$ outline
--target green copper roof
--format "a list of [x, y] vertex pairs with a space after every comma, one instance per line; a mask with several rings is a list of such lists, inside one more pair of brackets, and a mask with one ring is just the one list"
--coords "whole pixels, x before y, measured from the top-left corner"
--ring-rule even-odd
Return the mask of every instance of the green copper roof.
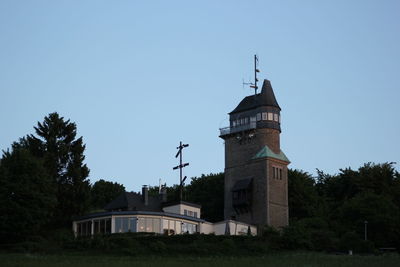
[[287, 162], [291, 162], [289, 160], [283, 152], [281, 150], [279, 154], [274, 153], [268, 146], [265, 146], [252, 158], [255, 159], [267, 157], [273, 158]]

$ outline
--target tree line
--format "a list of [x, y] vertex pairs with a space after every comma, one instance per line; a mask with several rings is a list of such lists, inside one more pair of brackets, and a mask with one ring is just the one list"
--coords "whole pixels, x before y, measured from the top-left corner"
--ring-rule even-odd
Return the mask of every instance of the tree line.
[[[34, 127], [35, 133], [27, 135], [12, 144], [11, 149], [4, 151], [0, 161], [0, 239], [3, 243], [25, 241], [35, 236], [50, 232], [54, 229], [62, 228], [71, 229], [71, 222], [74, 217], [90, 212], [102, 210], [105, 205], [126, 190], [123, 185], [101, 179], [92, 185], [88, 179], [89, 169], [84, 162], [85, 158], [84, 154], [85, 148], [82, 137], [78, 137], [76, 124], [66, 120], [57, 113], [51, 113]], [[338, 174], [331, 175], [317, 169], [316, 178], [304, 171], [288, 169], [288, 192], [290, 225], [279, 231], [266, 227], [263, 235], [284, 240], [285, 248], [298, 248], [318, 250], [331, 250], [356, 246], [399, 247], [400, 233], [400, 174], [394, 167], [394, 163], [367, 163], [356, 170], [350, 168], [340, 169]], [[202, 205], [202, 219], [213, 222], [223, 220], [224, 194], [224, 173], [217, 173], [193, 177], [190, 182], [184, 186], [184, 200]], [[179, 185], [167, 187], [168, 201], [179, 200]], [[158, 186], [150, 187], [150, 194], [158, 194]]]

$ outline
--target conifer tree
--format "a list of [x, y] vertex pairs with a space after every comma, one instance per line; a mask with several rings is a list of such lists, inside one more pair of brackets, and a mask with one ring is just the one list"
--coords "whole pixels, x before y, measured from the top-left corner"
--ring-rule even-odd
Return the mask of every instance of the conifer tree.
[[46, 168], [50, 176], [57, 185], [57, 204], [55, 212], [55, 223], [58, 225], [68, 225], [73, 216], [81, 215], [88, 210], [90, 202], [89, 193], [90, 195], [90, 184], [88, 178], [89, 170], [84, 161], [85, 157], [84, 154], [85, 146], [83, 143], [82, 137], [76, 138], [77, 132], [76, 124], [64, 119], [55, 112], [45, 117], [43, 123], [38, 122], [38, 126], [34, 128], [37, 136], [32, 135], [28, 135], [24, 141], [34, 155], [43, 159]]

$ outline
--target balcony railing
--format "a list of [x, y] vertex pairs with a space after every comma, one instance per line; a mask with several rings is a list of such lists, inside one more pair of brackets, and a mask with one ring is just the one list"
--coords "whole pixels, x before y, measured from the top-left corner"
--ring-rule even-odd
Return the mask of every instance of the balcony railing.
[[256, 122], [250, 122], [250, 123], [243, 125], [232, 127], [228, 127], [220, 128], [220, 136], [222, 136], [232, 134], [238, 132], [244, 131], [256, 128], [257, 124]]

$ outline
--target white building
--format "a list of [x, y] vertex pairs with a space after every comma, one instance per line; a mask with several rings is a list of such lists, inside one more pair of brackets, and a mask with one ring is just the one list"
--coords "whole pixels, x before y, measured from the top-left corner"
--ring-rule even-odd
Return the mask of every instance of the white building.
[[148, 187], [143, 187], [142, 194], [125, 192], [108, 204], [105, 208], [105, 212], [94, 213], [83, 216], [73, 221], [73, 230], [76, 236], [86, 236], [98, 234], [134, 232], [149, 232], [168, 235], [188, 233], [189, 234], [199, 233], [203, 234], [230, 235], [246, 235], [250, 232], [253, 236], [257, 234], [257, 230], [256, 226], [231, 220], [227, 220], [215, 223], [211, 223], [201, 219], [201, 206], [196, 204], [182, 201], [178, 202], [166, 202], [166, 195], [165, 190], [157, 197], [148, 196]]

